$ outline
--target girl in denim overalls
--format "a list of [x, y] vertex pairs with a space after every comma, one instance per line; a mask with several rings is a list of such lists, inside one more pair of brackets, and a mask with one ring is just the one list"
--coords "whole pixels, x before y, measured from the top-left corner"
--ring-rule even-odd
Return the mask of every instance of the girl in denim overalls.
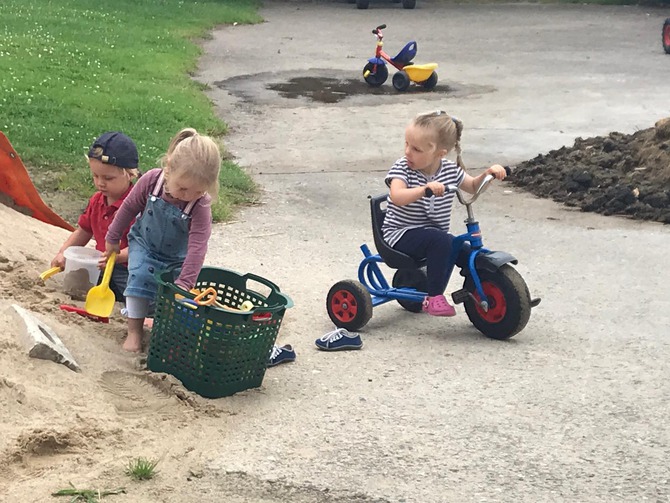
[[128, 264], [129, 276], [125, 292], [128, 321], [128, 335], [123, 345], [125, 351], [140, 352], [144, 321], [157, 292], [157, 283], [154, 277], [155, 272], [169, 268], [175, 268], [178, 274], [175, 284], [188, 291], [193, 287], [204, 261], [211, 232], [211, 202], [218, 192], [220, 163], [220, 153], [216, 144], [210, 137], [199, 135], [195, 129], [187, 128], [179, 132], [172, 140], [166, 154], [161, 161], [162, 168], [153, 169], [142, 176], [122, 204], [109, 228], [106, 238], [106, 255], [118, 250], [122, 230], [139, 214], [128, 235]]

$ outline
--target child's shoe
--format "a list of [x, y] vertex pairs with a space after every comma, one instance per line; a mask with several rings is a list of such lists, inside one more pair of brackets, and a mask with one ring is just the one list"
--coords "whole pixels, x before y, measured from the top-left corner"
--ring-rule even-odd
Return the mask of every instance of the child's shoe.
[[348, 350], [360, 349], [363, 344], [359, 334], [355, 333], [349, 333], [345, 328], [338, 328], [331, 332], [327, 333], [319, 339], [315, 341], [317, 348], [327, 351]]
[[291, 345], [287, 345], [281, 346], [274, 345], [270, 354], [269, 360], [267, 366], [269, 367], [273, 367], [283, 363], [287, 363], [295, 361], [296, 357], [296, 353], [293, 349]]
[[430, 297], [426, 297], [423, 302], [423, 311], [433, 316], [443, 316], [449, 317], [457, 315], [454, 307], [448, 303], [444, 295], [438, 295]]

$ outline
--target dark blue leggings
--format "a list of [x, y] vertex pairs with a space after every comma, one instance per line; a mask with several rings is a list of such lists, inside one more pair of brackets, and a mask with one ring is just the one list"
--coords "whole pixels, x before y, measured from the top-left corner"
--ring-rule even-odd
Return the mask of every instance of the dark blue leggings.
[[433, 296], [443, 294], [447, 285], [446, 273], [448, 258], [450, 253], [453, 236], [444, 231], [433, 228], [418, 228], [407, 230], [393, 248], [406, 254], [416, 259], [426, 259], [428, 284], [427, 289], [428, 296]]

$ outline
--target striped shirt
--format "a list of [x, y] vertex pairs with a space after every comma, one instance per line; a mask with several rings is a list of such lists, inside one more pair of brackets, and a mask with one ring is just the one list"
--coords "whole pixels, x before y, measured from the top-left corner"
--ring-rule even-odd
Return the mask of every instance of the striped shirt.
[[[389, 193], [387, 209], [382, 229], [384, 240], [393, 247], [407, 230], [415, 228], [436, 228], [448, 232], [449, 230], [454, 193], [445, 192], [441, 197], [425, 197], [404, 206], [398, 206], [393, 203]], [[465, 172], [453, 162], [442, 158], [441, 166], [432, 177], [428, 177], [421, 172], [410, 168], [405, 157], [401, 157], [390, 169], [385, 179], [386, 186], [390, 186], [393, 179], [400, 179], [404, 181], [409, 189], [424, 186], [431, 181], [437, 181], [445, 185], [453, 185], [460, 186], [464, 178]]]

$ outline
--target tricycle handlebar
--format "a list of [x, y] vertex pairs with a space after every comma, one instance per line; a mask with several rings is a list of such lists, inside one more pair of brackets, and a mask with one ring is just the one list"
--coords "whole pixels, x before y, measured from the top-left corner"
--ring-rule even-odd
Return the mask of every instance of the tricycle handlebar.
[[[475, 202], [479, 195], [484, 192], [490, 183], [495, 177], [489, 174], [484, 179], [474, 195], [468, 200], [465, 199], [462, 192], [458, 186], [450, 184], [445, 187], [447, 193], [455, 193], [460, 203], [467, 206]], [[425, 193], [426, 197], [430, 197], [434, 195], [433, 191], [429, 188], [426, 188]]]
[[387, 26], [384, 24], [378, 26], [374, 29], [372, 31], [373, 34], [378, 35], [380, 31], [381, 30], [385, 29]]
[[462, 191], [457, 186], [453, 185], [447, 185], [446, 190], [450, 192], [455, 192], [456, 195], [460, 203], [466, 206], [469, 206], [476, 201], [480, 194], [484, 192], [495, 178], [492, 174], [487, 174], [475, 193], [469, 200], [466, 200], [464, 196]]

